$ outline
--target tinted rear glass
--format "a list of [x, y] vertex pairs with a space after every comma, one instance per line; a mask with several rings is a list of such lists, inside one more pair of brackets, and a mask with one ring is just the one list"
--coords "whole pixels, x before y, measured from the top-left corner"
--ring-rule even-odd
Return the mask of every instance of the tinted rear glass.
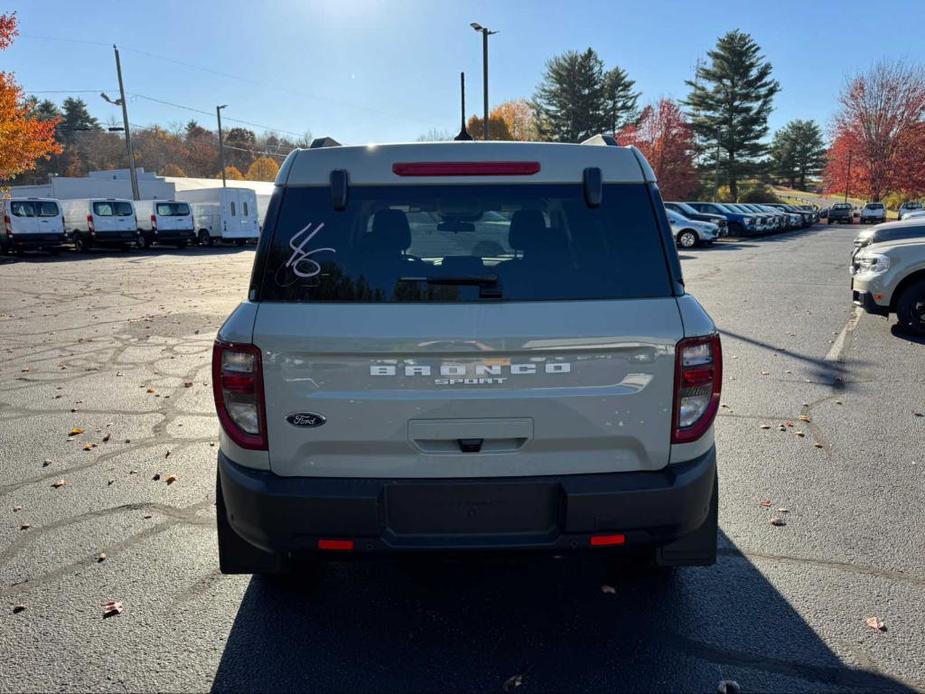
[[59, 215], [59, 209], [57, 203], [50, 201], [40, 201], [34, 203], [37, 215], [40, 217], [54, 217]]
[[12, 201], [10, 204], [12, 215], [18, 217], [31, 217], [35, 216], [34, 204], [32, 202]]
[[93, 213], [98, 216], [130, 216], [134, 214], [133, 209], [131, 204], [127, 202], [113, 201], [107, 201], [103, 202], [93, 202]]
[[499, 301], [644, 298], [672, 295], [668, 268], [648, 191], [644, 185], [605, 185], [601, 207], [592, 209], [585, 204], [581, 185], [519, 185], [351, 187], [346, 211], [334, 211], [329, 188], [291, 188], [284, 191], [277, 224], [262, 264], [261, 299], [279, 301], [418, 302]]
[[185, 203], [156, 203], [156, 214], [159, 216], [184, 216], [190, 214], [190, 207]]

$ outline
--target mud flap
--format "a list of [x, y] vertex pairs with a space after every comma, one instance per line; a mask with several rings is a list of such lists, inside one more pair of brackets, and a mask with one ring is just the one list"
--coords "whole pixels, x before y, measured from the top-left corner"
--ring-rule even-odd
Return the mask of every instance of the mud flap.
[[695, 531], [670, 544], [657, 548], [655, 559], [658, 566], [668, 567], [681, 566], [709, 566], [714, 564], [716, 560], [718, 525], [718, 473], [714, 478], [713, 492], [707, 517], [702, 525]]
[[216, 475], [216, 504], [219, 566], [222, 574], [287, 574], [290, 569], [288, 558], [277, 553], [268, 552], [254, 546], [238, 535], [229, 523], [222, 493], [220, 478]]

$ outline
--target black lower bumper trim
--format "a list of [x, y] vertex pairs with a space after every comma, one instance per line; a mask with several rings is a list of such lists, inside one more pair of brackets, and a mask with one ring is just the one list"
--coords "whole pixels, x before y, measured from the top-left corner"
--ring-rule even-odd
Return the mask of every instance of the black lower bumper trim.
[[68, 240], [63, 234], [22, 234], [8, 237], [11, 247], [18, 248], [38, 248], [57, 247], [66, 244]]
[[861, 307], [868, 313], [883, 316], [889, 316], [889, 308], [880, 305], [875, 302], [872, 295], [868, 292], [861, 292], [853, 289], [853, 303]]
[[433, 479], [290, 478], [237, 465], [218, 453], [219, 480], [229, 523], [237, 534], [260, 550], [298, 553], [315, 550], [319, 539], [352, 539], [355, 552], [483, 550], [487, 549], [562, 550], [587, 548], [593, 534], [623, 533], [626, 545], [665, 545], [701, 527], [709, 512], [716, 473], [715, 447], [704, 456], [657, 471], [513, 478]]

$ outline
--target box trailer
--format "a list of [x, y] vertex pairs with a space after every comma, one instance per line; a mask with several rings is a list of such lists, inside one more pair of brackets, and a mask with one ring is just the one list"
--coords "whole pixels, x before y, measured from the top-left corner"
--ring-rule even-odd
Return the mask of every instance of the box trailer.
[[67, 240], [61, 208], [54, 199], [32, 197], [28, 198], [15, 197], [2, 201], [2, 211], [3, 223], [0, 227], [0, 253], [17, 252], [29, 248], [46, 250], [51, 253], [57, 253]]
[[137, 243], [139, 234], [132, 200], [113, 198], [84, 198], [58, 201], [64, 212], [64, 220], [66, 232], [78, 251], [87, 252], [93, 247], [105, 246], [126, 248]]
[[198, 239], [201, 245], [211, 246], [216, 242], [226, 241], [242, 245], [250, 240], [256, 242], [260, 232], [256, 194], [253, 190], [242, 188], [219, 188], [178, 191], [176, 195], [177, 199], [188, 202], [191, 206]]
[[182, 248], [196, 241], [196, 234], [190, 203], [176, 200], [143, 200], [134, 202], [138, 229], [143, 247], [148, 249], [153, 243], [172, 245]]

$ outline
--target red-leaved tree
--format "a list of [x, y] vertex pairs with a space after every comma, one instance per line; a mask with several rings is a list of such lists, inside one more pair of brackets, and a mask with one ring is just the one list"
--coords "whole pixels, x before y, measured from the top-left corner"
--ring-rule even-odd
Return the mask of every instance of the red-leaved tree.
[[866, 194], [870, 199], [879, 200], [887, 193], [925, 188], [925, 180], [917, 179], [910, 180], [908, 176], [920, 176], [922, 169], [911, 160], [916, 156], [922, 159], [922, 120], [925, 115], [925, 68], [896, 61], [879, 63], [870, 70], [853, 78], [842, 92], [839, 101], [841, 107], [835, 118], [833, 151], [826, 174], [827, 185], [833, 193], [844, 189], [847, 155], [850, 150], [852, 161], [852, 184], [857, 175], [861, 188], [856, 192]]
[[655, 172], [663, 198], [667, 200], [683, 200], [697, 188], [697, 175], [694, 159], [694, 134], [677, 103], [669, 99], [662, 99], [657, 104], [646, 106], [636, 124], [626, 126], [615, 134], [620, 145], [635, 145], [643, 153]]

